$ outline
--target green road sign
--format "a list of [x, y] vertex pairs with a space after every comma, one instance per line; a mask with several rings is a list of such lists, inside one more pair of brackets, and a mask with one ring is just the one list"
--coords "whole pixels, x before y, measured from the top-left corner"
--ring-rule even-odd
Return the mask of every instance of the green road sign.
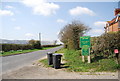
[[82, 54], [83, 56], [87, 56], [90, 55], [90, 49], [88, 48], [82, 48]]
[[84, 37], [80, 37], [80, 46], [81, 48], [85, 45], [89, 47], [90, 48], [91, 47], [90, 40], [90, 36], [82, 36]]

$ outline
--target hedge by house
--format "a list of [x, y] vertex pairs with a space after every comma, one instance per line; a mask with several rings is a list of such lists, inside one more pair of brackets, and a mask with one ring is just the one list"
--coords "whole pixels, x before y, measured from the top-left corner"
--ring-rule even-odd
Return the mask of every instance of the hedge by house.
[[94, 53], [93, 54], [97, 55], [95, 56], [99, 55], [105, 57], [114, 57], [115, 56], [114, 51], [114, 49], [119, 49], [120, 52], [120, 31], [118, 32], [114, 32], [106, 33], [98, 37], [93, 37], [91, 41], [92, 45], [92, 50]]

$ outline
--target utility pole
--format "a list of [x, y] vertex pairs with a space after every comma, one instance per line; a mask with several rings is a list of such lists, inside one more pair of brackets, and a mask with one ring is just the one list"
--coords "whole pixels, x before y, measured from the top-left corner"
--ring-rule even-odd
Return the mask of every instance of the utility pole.
[[41, 33], [39, 33], [39, 41], [41, 47]]

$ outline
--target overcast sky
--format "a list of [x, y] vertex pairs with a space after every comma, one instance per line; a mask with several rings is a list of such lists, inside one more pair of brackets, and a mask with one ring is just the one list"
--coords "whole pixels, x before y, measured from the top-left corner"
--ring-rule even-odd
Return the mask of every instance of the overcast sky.
[[2, 2], [0, 5], [2, 4], [2, 9], [0, 9], [1, 22], [2, 22], [0, 26], [2, 25], [2, 33], [0, 33], [1, 37], [5, 39], [14, 39], [21, 40], [38, 39], [38, 33], [41, 33], [42, 35], [42, 40], [54, 40], [58, 39], [58, 36], [57, 36], [59, 32], [64, 26], [65, 25], [69, 23], [73, 20], [79, 20], [83, 23], [92, 28], [91, 31], [88, 32], [87, 35], [92, 36], [98, 36], [104, 33], [104, 29], [105, 21], [108, 21], [114, 18], [114, 9], [117, 8], [117, 2], [48, 2], [44, 0], [24, 0], [21, 2]]

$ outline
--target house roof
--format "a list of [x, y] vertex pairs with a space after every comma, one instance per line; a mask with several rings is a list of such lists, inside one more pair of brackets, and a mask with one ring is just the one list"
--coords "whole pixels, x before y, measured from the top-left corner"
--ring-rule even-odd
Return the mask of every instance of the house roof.
[[116, 16], [116, 17], [111, 20], [112, 21], [108, 21], [106, 22], [110, 24], [108, 25], [111, 25], [117, 22], [118, 21], [120, 21], [120, 16]]
[[114, 13], [116, 17], [111, 20], [112, 21], [107, 21], [108, 24], [111, 25], [117, 22], [118, 21], [120, 21], [120, 8], [116, 8], [114, 11]]

